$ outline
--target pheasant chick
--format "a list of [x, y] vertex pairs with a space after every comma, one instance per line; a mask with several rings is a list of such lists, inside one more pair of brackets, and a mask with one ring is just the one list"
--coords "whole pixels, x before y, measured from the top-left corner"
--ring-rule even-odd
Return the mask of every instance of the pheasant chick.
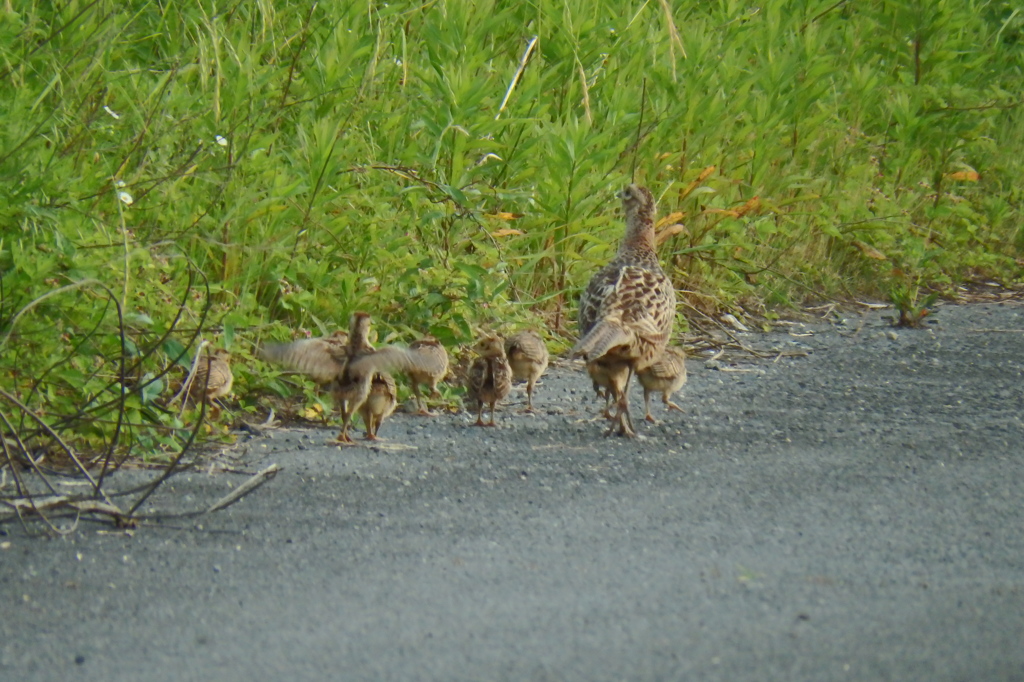
[[505, 340], [505, 350], [514, 381], [527, 381], [527, 403], [526, 412], [534, 412], [532, 400], [534, 388], [537, 381], [547, 369], [549, 361], [549, 353], [543, 339], [539, 333], [533, 330], [527, 330], [516, 333]]
[[[497, 403], [507, 397], [511, 389], [512, 371], [507, 360], [502, 339], [498, 336], [491, 335], [479, 340], [474, 349], [479, 355], [469, 368], [467, 397], [470, 403], [477, 405], [478, 417], [475, 426], [496, 426], [494, 414]], [[485, 424], [482, 417], [485, 404], [490, 406], [490, 421]]]
[[668, 347], [655, 363], [641, 370], [637, 374], [638, 379], [644, 390], [645, 412], [645, 419], [650, 422], [657, 423], [650, 411], [650, 398], [652, 393], [661, 392], [663, 402], [667, 408], [683, 412], [681, 408], [670, 400], [671, 396], [681, 388], [687, 382], [687, 374], [684, 349], [677, 347]]

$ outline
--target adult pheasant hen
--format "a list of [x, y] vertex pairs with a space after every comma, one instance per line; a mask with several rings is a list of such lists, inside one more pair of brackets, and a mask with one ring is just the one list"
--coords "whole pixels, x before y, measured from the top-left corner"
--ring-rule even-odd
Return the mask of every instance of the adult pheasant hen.
[[578, 321], [581, 338], [572, 351], [574, 356], [583, 356], [589, 364], [596, 361], [621, 362], [628, 366], [625, 388], [618, 397], [615, 417], [620, 435], [635, 436], [628, 405], [628, 386], [633, 374], [648, 367], [660, 357], [671, 336], [674, 322], [676, 300], [673, 285], [660, 266], [656, 253], [654, 224], [655, 204], [653, 196], [648, 189], [632, 184], [619, 193], [626, 217], [626, 232], [615, 258], [592, 277], [580, 300]]

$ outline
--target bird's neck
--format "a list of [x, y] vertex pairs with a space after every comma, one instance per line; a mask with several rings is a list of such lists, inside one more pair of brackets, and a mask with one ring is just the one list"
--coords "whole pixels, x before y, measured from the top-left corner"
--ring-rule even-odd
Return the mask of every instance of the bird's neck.
[[652, 217], [648, 215], [630, 215], [627, 220], [627, 230], [619, 250], [619, 254], [641, 252], [655, 253], [655, 231]]
[[357, 333], [352, 336], [352, 341], [349, 347], [351, 353], [360, 353], [374, 350], [368, 339], [368, 333]]

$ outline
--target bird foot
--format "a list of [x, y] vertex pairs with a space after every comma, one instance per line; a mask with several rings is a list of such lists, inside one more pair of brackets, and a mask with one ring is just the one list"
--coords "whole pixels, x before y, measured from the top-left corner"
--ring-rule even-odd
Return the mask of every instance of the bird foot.
[[411, 413], [415, 416], [437, 417], [437, 413], [432, 412], [426, 409], [427, 408], [423, 408]]
[[646, 421], [652, 424], [657, 424], [659, 423], [652, 415], [648, 413], [645, 417]]
[[685, 410], [684, 410], [676, 404], [672, 402], [667, 402], [669, 403], [666, 403], [667, 408], [671, 410], [674, 410], [685, 413]]
[[631, 424], [631, 420], [627, 412], [621, 412], [614, 416], [612, 420], [618, 423], [613, 423], [605, 433], [605, 437], [612, 435], [614, 433], [619, 436], [630, 438], [635, 438], [637, 435]]
[[637, 438], [637, 433], [630, 428], [619, 425], [613, 425], [605, 431], [604, 436], [608, 437], [612, 435], [629, 438]]

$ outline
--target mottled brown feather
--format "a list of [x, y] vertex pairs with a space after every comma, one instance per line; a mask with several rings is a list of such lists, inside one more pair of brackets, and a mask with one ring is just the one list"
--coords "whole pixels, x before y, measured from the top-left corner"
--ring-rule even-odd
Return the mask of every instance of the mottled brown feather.
[[626, 389], [629, 375], [629, 365], [625, 362], [609, 358], [601, 358], [587, 363], [587, 369], [593, 383], [595, 391], [601, 396], [605, 397], [606, 402], [603, 414], [608, 419], [614, 418], [610, 411], [611, 405], [617, 403]]
[[207, 400], [214, 400], [225, 396], [230, 393], [233, 383], [233, 376], [230, 366], [230, 353], [224, 349], [217, 348], [203, 353], [199, 360], [191, 383], [189, 387], [188, 398], [194, 404], [202, 403], [204, 395]]
[[680, 407], [670, 400], [671, 396], [680, 389], [687, 382], [687, 373], [685, 361], [685, 351], [678, 347], [668, 347], [655, 362], [637, 373], [637, 377], [644, 389], [645, 411], [645, 420], [655, 422], [650, 410], [650, 397], [652, 393], [658, 392], [662, 393], [662, 399], [667, 408], [682, 411]]
[[[475, 349], [479, 356], [473, 362], [469, 369], [467, 398], [470, 404], [477, 406], [478, 416], [476, 426], [495, 426], [494, 416], [496, 404], [508, 396], [511, 389], [512, 371], [507, 360], [502, 339], [498, 336], [487, 336], [476, 344]], [[485, 424], [482, 417], [485, 404], [490, 406], [490, 421]]]
[[438, 395], [437, 385], [447, 374], [449, 366], [449, 359], [447, 351], [436, 338], [428, 336], [414, 342], [407, 348], [396, 346], [386, 346], [377, 350], [371, 355], [361, 359], [357, 367], [371, 366], [380, 371], [395, 371], [405, 373], [410, 379], [419, 414], [430, 415], [423, 403], [419, 388], [419, 384], [428, 384], [431, 395]]
[[366, 440], [377, 440], [380, 426], [394, 411], [397, 403], [397, 391], [394, 379], [388, 373], [375, 373], [371, 381], [369, 393], [359, 409], [366, 431]]
[[580, 340], [573, 349], [573, 355], [584, 357], [589, 362], [602, 359], [626, 364], [628, 369], [625, 387], [618, 399], [619, 434], [634, 435], [628, 410], [628, 385], [630, 374], [644, 369], [658, 358], [670, 339], [675, 316], [675, 294], [673, 285], [659, 264], [655, 250], [654, 213], [655, 209], [653, 195], [645, 188], [630, 184], [620, 193], [626, 217], [626, 232], [616, 257], [593, 276], [580, 298], [579, 313]]
[[362, 405], [370, 393], [372, 380], [375, 371], [373, 367], [358, 368], [357, 361], [373, 352], [373, 347], [369, 341], [371, 318], [367, 313], [357, 312], [352, 315], [350, 320], [349, 341], [346, 354], [347, 361], [330, 386], [336, 404], [339, 408], [342, 418], [342, 429], [337, 438], [340, 442], [352, 442], [348, 432], [352, 418]]
[[263, 357], [305, 374], [314, 380], [329, 387], [342, 417], [342, 428], [337, 438], [340, 442], [352, 442], [348, 432], [353, 416], [358, 412], [370, 393], [377, 369], [371, 362], [359, 362], [364, 358], [373, 354], [374, 350], [369, 338], [372, 321], [368, 313], [356, 312], [350, 317], [350, 328], [348, 333], [337, 331], [329, 337], [301, 340], [286, 344], [274, 344], [266, 346], [260, 353]]
[[534, 330], [526, 330], [514, 334], [505, 340], [505, 351], [514, 381], [527, 381], [527, 411], [533, 411], [532, 397], [536, 382], [545, 372], [549, 363], [549, 352], [543, 339], [539, 333]]

